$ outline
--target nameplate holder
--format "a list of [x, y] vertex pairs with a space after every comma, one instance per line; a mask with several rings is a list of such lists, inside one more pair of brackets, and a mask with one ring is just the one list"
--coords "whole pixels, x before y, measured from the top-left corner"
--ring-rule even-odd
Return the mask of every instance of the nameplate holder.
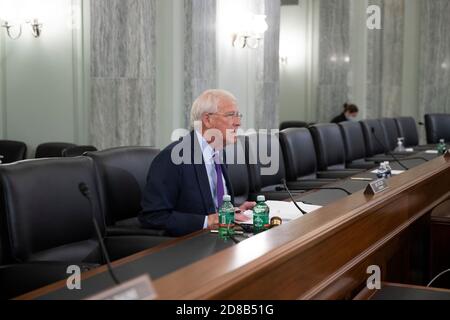
[[144, 275], [137, 278], [133, 279], [95, 295], [88, 298], [85, 300], [121, 300], [125, 301], [130, 300], [152, 300], [156, 299], [157, 295], [150, 278], [148, 275]]
[[450, 150], [447, 150], [444, 154], [444, 158], [447, 160], [450, 160]]
[[370, 183], [366, 188], [364, 194], [367, 195], [372, 195], [372, 196], [380, 193], [384, 191], [389, 188], [388, 184], [386, 179], [380, 179]]

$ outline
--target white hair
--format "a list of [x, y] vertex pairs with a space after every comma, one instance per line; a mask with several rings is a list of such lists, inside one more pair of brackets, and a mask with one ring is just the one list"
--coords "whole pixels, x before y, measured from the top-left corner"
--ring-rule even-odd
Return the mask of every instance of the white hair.
[[229, 92], [225, 90], [215, 89], [204, 91], [195, 101], [192, 106], [191, 113], [191, 124], [194, 128], [194, 124], [202, 119], [202, 115], [205, 113], [217, 113], [220, 102], [226, 99], [231, 101], [236, 104], [237, 100], [234, 95]]

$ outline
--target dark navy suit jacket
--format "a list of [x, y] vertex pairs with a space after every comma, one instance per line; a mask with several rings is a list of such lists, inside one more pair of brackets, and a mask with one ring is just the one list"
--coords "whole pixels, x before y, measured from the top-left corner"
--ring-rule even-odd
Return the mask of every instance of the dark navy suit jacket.
[[[217, 212], [211, 192], [208, 177], [201, 150], [196, 134], [193, 130], [189, 135], [165, 148], [153, 161], [148, 174], [147, 183], [143, 196], [142, 209], [138, 219], [145, 228], [162, 229], [172, 236], [182, 236], [203, 229], [206, 216]], [[233, 192], [225, 164], [221, 166], [229, 194], [233, 197]], [[180, 164], [172, 162], [172, 152], [187, 159]], [[196, 156], [198, 162], [194, 162]]]

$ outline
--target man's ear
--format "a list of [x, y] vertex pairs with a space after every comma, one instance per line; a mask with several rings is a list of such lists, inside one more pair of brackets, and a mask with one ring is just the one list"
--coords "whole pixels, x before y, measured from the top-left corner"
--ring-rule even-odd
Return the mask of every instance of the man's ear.
[[212, 123], [212, 119], [210, 115], [208, 113], [204, 113], [202, 116], [202, 122], [207, 129], [209, 129], [213, 127]]

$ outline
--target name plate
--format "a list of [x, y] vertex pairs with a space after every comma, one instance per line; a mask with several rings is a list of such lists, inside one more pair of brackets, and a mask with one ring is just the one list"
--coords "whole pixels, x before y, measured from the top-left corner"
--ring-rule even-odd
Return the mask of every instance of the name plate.
[[148, 300], [152, 300], [156, 299], [157, 295], [150, 278], [148, 275], [145, 275], [131, 280], [95, 295], [88, 298], [85, 300]]
[[386, 179], [379, 179], [369, 184], [366, 189], [364, 193], [364, 194], [369, 195], [375, 195], [384, 191], [387, 189], [388, 189], [388, 184]]

